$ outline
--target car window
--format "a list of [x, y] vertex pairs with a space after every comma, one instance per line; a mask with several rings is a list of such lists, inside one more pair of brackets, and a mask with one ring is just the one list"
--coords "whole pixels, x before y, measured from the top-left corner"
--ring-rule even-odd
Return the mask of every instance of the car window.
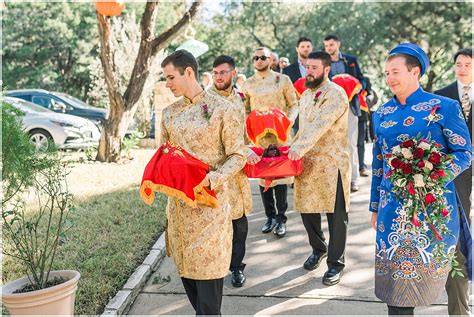
[[52, 98], [45, 96], [33, 96], [32, 98], [32, 102], [43, 107], [48, 109], [53, 110], [54, 102]]
[[76, 107], [81, 108], [93, 108], [91, 106], [79, 99], [67, 94], [58, 92], [55, 92], [53, 93], [59, 96], [66, 101]]
[[8, 98], [4, 98], [5, 101], [15, 107], [26, 113], [35, 113], [39, 112], [44, 113], [50, 113], [53, 112], [35, 104], [21, 100], [17, 99]]

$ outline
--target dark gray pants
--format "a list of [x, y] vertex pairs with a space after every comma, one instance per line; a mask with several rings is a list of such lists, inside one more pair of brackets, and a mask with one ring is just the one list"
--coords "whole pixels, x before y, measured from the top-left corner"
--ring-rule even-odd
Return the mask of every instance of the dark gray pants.
[[[457, 276], [453, 278], [450, 273], [445, 287], [448, 295], [448, 309], [449, 315], [469, 315], [470, 310], [469, 305], [469, 282], [467, 278], [467, 272], [465, 268], [465, 264], [466, 260], [463, 254], [459, 250], [459, 245], [456, 252], [456, 257], [464, 275], [464, 277]], [[469, 222], [470, 222], [470, 216], [471, 202], [470, 198], [472, 190], [472, 167], [471, 167], [456, 177], [454, 181], [456, 190], [458, 192], [464, 211]]]
[[309, 242], [313, 250], [313, 254], [317, 254], [328, 253], [327, 264], [329, 268], [335, 268], [341, 271], [344, 269], [345, 265], [344, 257], [347, 237], [348, 215], [346, 209], [341, 176], [339, 172], [338, 179], [336, 197], [334, 212], [326, 214], [328, 222], [329, 234], [329, 245], [327, 244], [321, 226], [321, 213], [302, 213], [301, 215], [304, 226], [308, 235]]
[[182, 277], [182, 282], [189, 300], [196, 312], [196, 315], [221, 315], [221, 310], [223, 291], [223, 278], [210, 280], [195, 280]]
[[388, 307], [388, 314], [389, 316], [396, 315], [414, 315], [414, 307], [400, 307], [387, 305]]
[[248, 220], [245, 215], [237, 220], [232, 220], [233, 228], [232, 254], [230, 266], [230, 271], [239, 270], [243, 271], [246, 264], [242, 262], [244, 258], [246, 249], [246, 240], [248, 232]]
[[[266, 215], [268, 219], [276, 219], [276, 222], [281, 222], [286, 223], [287, 219], [285, 215], [286, 211], [288, 207], [287, 196], [287, 185], [277, 185], [270, 188], [264, 193], [264, 187], [259, 186], [262, 199]], [[276, 209], [275, 206], [275, 199], [276, 201]]]

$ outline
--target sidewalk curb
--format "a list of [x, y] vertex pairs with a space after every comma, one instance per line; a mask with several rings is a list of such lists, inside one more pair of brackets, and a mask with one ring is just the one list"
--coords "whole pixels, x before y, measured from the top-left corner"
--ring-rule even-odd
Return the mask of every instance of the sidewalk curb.
[[163, 232], [152, 247], [148, 255], [145, 259], [142, 264], [137, 267], [122, 288], [107, 304], [104, 311], [101, 316], [116, 316], [125, 314], [129, 309], [152, 273], [157, 270], [162, 260], [165, 256], [166, 252], [165, 234]]

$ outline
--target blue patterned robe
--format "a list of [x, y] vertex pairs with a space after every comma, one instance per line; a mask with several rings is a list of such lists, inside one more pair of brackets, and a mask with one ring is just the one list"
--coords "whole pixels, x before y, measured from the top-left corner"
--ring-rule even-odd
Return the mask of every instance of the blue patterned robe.
[[[375, 295], [389, 305], [401, 307], [412, 307], [429, 305], [435, 302], [443, 291], [452, 264], [448, 261], [437, 261], [432, 254], [440, 247], [448, 254], [454, 252], [459, 236], [459, 216], [454, 185], [452, 181], [445, 186], [452, 192], [445, 194], [451, 216], [447, 226], [451, 234], [444, 235], [442, 241], [438, 241], [412, 228], [402, 207], [402, 201], [396, 201], [395, 196], [391, 191], [392, 185], [389, 179], [385, 179], [384, 175], [390, 170], [385, 155], [391, 152], [392, 148], [409, 138], [416, 137], [419, 132], [423, 138], [430, 138], [442, 145], [441, 152], [453, 154], [455, 158], [450, 166], [456, 176], [470, 166], [471, 152], [469, 133], [458, 102], [451, 99], [428, 93], [420, 88], [407, 98], [405, 105], [400, 104], [395, 97], [379, 108], [373, 115], [373, 123], [375, 138], [373, 149], [373, 172], [370, 205], [370, 211], [378, 212], [377, 221], [375, 266]], [[429, 124], [428, 117], [431, 111], [436, 105], [440, 106], [433, 121]], [[420, 221], [425, 218], [420, 213]]]

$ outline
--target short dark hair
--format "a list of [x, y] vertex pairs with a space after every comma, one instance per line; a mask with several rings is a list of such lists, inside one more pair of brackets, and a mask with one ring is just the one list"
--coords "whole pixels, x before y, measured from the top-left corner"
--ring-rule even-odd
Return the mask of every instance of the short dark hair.
[[420, 76], [421, 74], [421, 70], [422, 70], [420, 61], [416, 58], [413, 56], [401, 53], [396, 53], [388, 56], [387, 61], [389, 61], [397, 57], [401, 57], [404, 58], [407, 68], [410, 72], [413, 68], [414, 67], [419, 67], [420, 69]]
[[312, 45], [312, 40], [306, 37], [300, 37], [297, 42], [297, 45], [296, 46], [298, 47], [300, 43], [305, 42], [310, 42]]
[[462, 55], [473, 58], [472, 57], [472, 49], [470, 48], [462, 48], [455, 53], [454, 58], [454, 63], [455, 63], [459, 55]]
[[326, 67], [331, 66], [331, 59], [330, 55], [326, 52], [322, 50], [312, 51], [308, 56], [308, 59], [316, 59], [321, 60], [325, 68]]
[[258, 48], [254, 51], [258, 51], [263, 50], [265, 53], [266, 51], [265, 56], [270, 57], [271, 53], [271, 50], [269, 48], [265, 47], [260, 47]]
[[213, 65], [214, 68], [222, 64], [228, 63], [231, 68], [231, 69], [235, 69], [235, 61], [231, 56], [225, 55], [220, 55], [214, 60]]
[[167, 56], [162, 62], [160, 67], [165, 68], [168, 64], [172, 64], [178, 70], [181, 75], [183, 75], [186, 68], [191, 67], [194, 73], [196, 80], [198, 80], [198, 75], [199, 67], [197, 62], [194, 56], [189, 52], [185, 50], [178, 50]]
[[340, 42], [340, 40], [336, 35], [332, 34], [328, 35], [324, 38], [324, 41], [327, 41], [332, 40]]

